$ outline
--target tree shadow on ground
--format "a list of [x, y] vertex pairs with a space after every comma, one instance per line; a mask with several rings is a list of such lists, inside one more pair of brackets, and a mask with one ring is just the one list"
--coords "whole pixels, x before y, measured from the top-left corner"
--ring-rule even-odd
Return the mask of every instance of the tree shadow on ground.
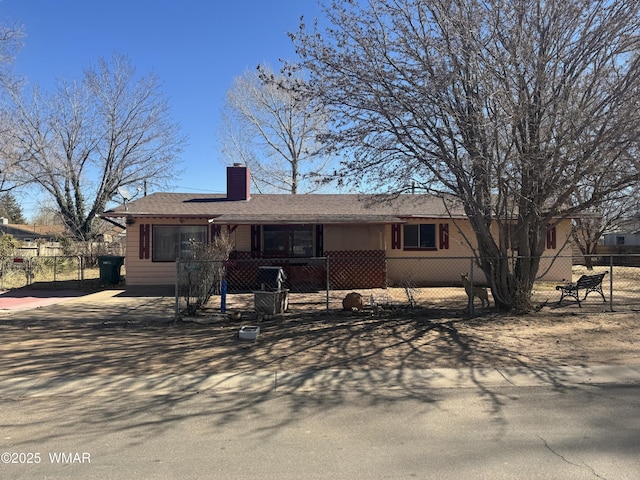
[[106, 289], [117, 288], [119, 285], [102, 285], [100, 279], [76, 279], [74, 280], [38, 281], [19, 287], [10, 289], [5, 295], [24, 295], [33, 292], [43, 296], [54, 294], [57, 291], [70, 291], [74, 290], [85, 294], [98, 292]]
[[[231, 422], [246, 414], [261, 414], [263, 403], [275, 395], [287, 395], [292, 411], [334, 408], [348, 395], [359, 395], [366, 405], [410, 399], [419, 400], [429, 409], [438, 403], [439, 367], [455, 368], [472, 379], [474, 387], [495, 422], [502, 422], [503, 394], [489, 385], [477, 370], [481, 367], [510, 366], [533, 372], [558, 389], [568, 388], [561, 374], [548, 367], [555, 360], [545, 355], [521, 351], [516, 344], [506, 344], [499, 327], [508, 326], [507, 335], [517, 335], [518, 325], [531, 320], [508, 318], [491, 313], [480, 317], [466, 318], [457, 311], [399, 307], [393, 309], [357, 312], [332, 311], [284, 314], [258, 323], [262, 330], [256, 342], [238, 339], [238, 329], [248, 321], [227, 319], [206, 325], [188, 322], [173, 322], [173, 298], [116, 296], [104, 301], [67, 303], [13, 315], [0, 316], [0, 333], [5, 340], [0, 347], [0, 369], [4, 377], [65, 378], [91, 378], [81, 392], [63, 391], [63, 395], [105, 398], [90, 414], [79, 413], [75, 421], [96, 429], [105, 423], [121, 429], [130, 420], [140, 419], [139, 429], [141, 441], [166, 429], [186, 415], [197, 416], [207, 412], [171, 413], [198, 395], [210, 395], [219, 422]], [[210, 376], [223, 373], [254, 374], [269, 371], [281, 377], [265, 388], [230, 394], [228, 402], [223, 383], [211, 385]], [[123, 379], [157, 375], [158, 388], [127, 395], [127, 407], [122, 409], [122, 397], [117, 390]], [[417, 384], [404, 374], [410, 370], [430, 370]], [[350, 384], [344, 384], [343, 371], [358, 372]], [[288, 423], [287, 418], [274, 421], [273, 428], [280, 428]], [[148, 412], [157, 412], [155, 419], [149, 421]], [[117, 393], [112, 396], [104, 395], [109, 389]], [[292, 374], [282, 383], [284, 373]]]

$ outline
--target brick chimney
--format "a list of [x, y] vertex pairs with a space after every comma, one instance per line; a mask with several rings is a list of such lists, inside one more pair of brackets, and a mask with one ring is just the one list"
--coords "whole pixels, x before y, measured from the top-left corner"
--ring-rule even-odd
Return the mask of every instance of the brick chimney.
[[227, 167], [227, 200], [237, 201], [238, 200], [249, 200], [250, 196], [250, 173], [249, 168], [239, 163], [234, 163], [234, 166]]

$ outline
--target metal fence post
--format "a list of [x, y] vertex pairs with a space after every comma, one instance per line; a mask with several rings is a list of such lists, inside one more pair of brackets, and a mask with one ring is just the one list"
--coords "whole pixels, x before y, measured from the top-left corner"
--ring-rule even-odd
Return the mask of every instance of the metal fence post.
[[471, 256], [470, 260], [469, 279], [470, 287], [470, 291], [471, 292], [467, 293], [468, 299], [468, 306], [470, 315], [474, 315], [474, 298], [473, 294], [474, 276], [474, 258]]
[[613, 304], [613, 266], [614, 262], [613, 259], [613, 255], [610, 255], [610, 263], [609, 280], [610, 280], [609, 284], [610, 290], [610, 311], [612, 312], [614, 311]]
[[329, 304], [330, 282], [330, 275], [329, 256], [325, 257], [326, 267], [326, 310], [329, 311]]
[[227, 281], [226, 279], [222, 279], [220, 286], [220, 298], [221, 302], [220, 309], [221, 313], [226, 313], [226, 307], [227, 285]]
[[175, 290], [175, 304], [174, 317], [174, 321], [177, 321], [179, 314], [179, 289], [180, 267], [180, 259], [176, 259], [176, 267]]

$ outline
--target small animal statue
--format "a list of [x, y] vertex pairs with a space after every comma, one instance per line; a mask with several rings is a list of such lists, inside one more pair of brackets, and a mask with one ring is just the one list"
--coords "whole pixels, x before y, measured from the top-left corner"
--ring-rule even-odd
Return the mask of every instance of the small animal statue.
[[469, 304], [473, 304], [473, 298], [478, 297], [481, 301], [482, 307], [485, 307], [485, 300], [488, 308], [490, 306], [487, 289], [485, 287], [475, 286], [472, 287], [468, 277], [468, 273], [465, 274], [461, 274], [461, 278], [467, 295], [469, 299]]
[[352, 292], [347, 294], [343, 300], [343, 309], [346, 311], [363, 311], [364, 307], [362, 295], [356, 292]]

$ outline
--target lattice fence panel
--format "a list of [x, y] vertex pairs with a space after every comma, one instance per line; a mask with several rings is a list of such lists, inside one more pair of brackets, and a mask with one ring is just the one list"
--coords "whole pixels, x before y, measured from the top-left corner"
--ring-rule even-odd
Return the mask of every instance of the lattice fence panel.
[[385, 252], [381, 250], [379, 251], [339, 251], [325, 252], [329, 260], [329, 280], [331, 289], [385, 288], [387, 283], [386, 272], [386, 265]]

